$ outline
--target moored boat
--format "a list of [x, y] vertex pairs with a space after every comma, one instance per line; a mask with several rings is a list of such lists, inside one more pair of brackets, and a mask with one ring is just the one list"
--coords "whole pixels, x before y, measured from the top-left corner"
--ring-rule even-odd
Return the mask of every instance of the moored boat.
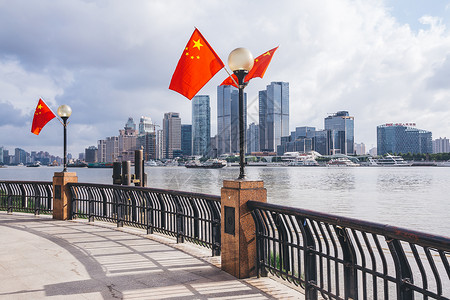
[[387, 154], [387, 155], [381, 158], [375, 159], [375, 165], [382, 166], [396, 166], [394, 167], [401, 166], [410, 166], [413, 164], [408, 162], [407, 162], [400, 156], [396, 156], [389, 154]]
[[196, 168], [215, 169], [222, 168], [226, 166], [226, 161], [219, 160], [215, 159], [210, 159], [206, 161], [202, 163], [201, 163], [198, 161], [191, 161], [185, 164], [185, 167], [188, 168]]

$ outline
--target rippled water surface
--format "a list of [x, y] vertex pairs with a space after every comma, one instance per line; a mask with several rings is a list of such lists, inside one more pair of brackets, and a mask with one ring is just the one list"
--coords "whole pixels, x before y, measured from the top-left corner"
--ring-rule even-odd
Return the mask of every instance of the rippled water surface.
[[[268, 193], [268, 202], [335, 214], [408, 228], [446, 236], [450, 236], [450, 168], [428, 167], [406, 167], [400, 168], [378, 167], [333, 168], [319, 167], [247, 167], [246, 172], [249, 180], [263, 180]], [[182, 167], [152, 167], [145, 170], [148, 175], [148, 186], [153, 187], [188, 191], [219, 195], [223, 180], [234, 179], [239, 175], [239, 167], [228, 167], [220, 170], [210, 169], [189, 169]], [[0, 180], [28, 180], [51, 181], [54, 172], [59, 172], [63, 168], [49, 167], [30, 168], [22, 167], [0, 168]], [[84, 169], [70, 169], [78, 174], [79, 182], [112, 183], [112, 169]]]

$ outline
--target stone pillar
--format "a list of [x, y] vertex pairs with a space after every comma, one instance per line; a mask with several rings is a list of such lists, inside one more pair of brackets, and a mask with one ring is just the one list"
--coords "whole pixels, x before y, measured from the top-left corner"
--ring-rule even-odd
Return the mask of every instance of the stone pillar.
[[267, 202], [267, 192], [262, 181], [230, 180], [224, 180], [221, 192], [221, 260], [222, 270], [227, 272], [238, 278], [247, 278], [257, 275], [256, 264], [256, 238], [254, 221], [250, 211], [247, 208], [246, 202], [250, 200], [263, 202]]
[[71, 195], [69, 187], [68, 188], [67, 183], [78, 182], [78, 178], [75, 172], [55, 172], [53, 179], [53, 195], [54, 199], [53, 204], [53, 219], [61, 220], [65, 220], [69, 219], [71, 211]]

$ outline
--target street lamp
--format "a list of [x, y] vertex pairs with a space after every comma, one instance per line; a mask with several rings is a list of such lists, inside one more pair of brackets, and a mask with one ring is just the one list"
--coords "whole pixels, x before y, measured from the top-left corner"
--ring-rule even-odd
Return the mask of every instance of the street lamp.
[[244, 155], [245, 157], [244, 148], [245, 143], [244, 138], [245, 129], [244, 126], [244, 93], [243, 91], [246, 85], [244, 82], [245, 77], [252, 68], [254, 63], [254, 59], [253, 56], [249, 50], [245, 48], [237, 48], [230, 53], [228, 59], [228, 64], [230, 68], [237, 77], [238, 81], [239, 95], [239, 133], [240, 155], [240, 173], [238, 179], [245, 179], [244, 166]]
[[66, 130], [67, 124], [67, 119], [71, 116], [72, 110], [69, 105], [60, 105], [57, 110], [57, 114], [60, 116], [63, 121], [64, 133], [64, 167], [63, 172], [67, 172], [67, 128]]

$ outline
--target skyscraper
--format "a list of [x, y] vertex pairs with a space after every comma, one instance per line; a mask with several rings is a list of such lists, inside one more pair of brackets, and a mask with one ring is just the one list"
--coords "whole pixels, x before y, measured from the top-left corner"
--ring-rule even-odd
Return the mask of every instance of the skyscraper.
[[90, 163], [96, 163], [98, 160], [98, 150], [95, 146], [91, 146], [85, 149], [85, 162]]
[[179, 113], [171, 112], [164, 114], [163, 125], [163, 152], [164, 158], [171, 159], [175, 156], [173, 156], [174, 151], [181, 152], [181, 118], [179, 117]]
[[[239, 93], [237, 89], [231, 86], [218, 86], [217, 91], [217, 102], [218, 100], [217, 109], [217, 138], [218, 136], [217, 145], [217, 154], [220, 155], [226, 153], [239, 153]], [[247, 122], [247, 94], [244, 92], [244, 135]]]
[[119, 153], [119, 138], [115, 136], [111, 137], [107, 137], [106, 139], [98, 141], [98, 147], [97, 158], [99, 162], [113, 162], [118, 161]]
[[130, 161], [134, 162], [134, 150], [136, 150], [137, 135], [138, 131], [136, 130], [136, 126], [133, 120], [130, 116], [123, 130], [119, 130], [119, 156], [121, 161]]
[[210, 142], [210, 99], [209, 95], [197, 95], [192, 100], [192, 155], [207, 155], [209, 150]]
[[249, 126], [247, 130], [247, 135], [246, 139], [247, 143], [247, 152], [250, 153], [255, 152], [259, 152], [259, 126], [253, 122], [249, 125]]
[[415, 123], [389, 123], [377, 126], [377, 155], [383, 155], [389, 153], [432, 153], [432, 133], [428, 131], [415, 128]]
[[140, 119], [138, 137], [137, 135], [136, 149], [143, 149], [143, 154], [144, 160], [156, 159], [156, 139], [155, 126], [152, 122], [151, 118], [143, 116]]
[[347, 111], [338, 111], [337, 113], [329, 115], [324, 121], [325, 125], [325, 129], [328, 133], [328, 143], [329, 147], [327, 155], [339, 154], [352, 155], [354, 154], [354, 117], [350, 116]]
[[185, 156], [191, 156], [192, 154], [192, 125], [188, 124], [182, 124], [181, 127], [181, 149], [184, 157]]
[[260, 151], [270, 151], [272, 152], [276, 150], [278, 145], [281, 145], [281, 137], [289, 135], [289, 82], [273, 82], [267, 86], [266, 90], [259, 92], [259, 123], [260, 145]]

